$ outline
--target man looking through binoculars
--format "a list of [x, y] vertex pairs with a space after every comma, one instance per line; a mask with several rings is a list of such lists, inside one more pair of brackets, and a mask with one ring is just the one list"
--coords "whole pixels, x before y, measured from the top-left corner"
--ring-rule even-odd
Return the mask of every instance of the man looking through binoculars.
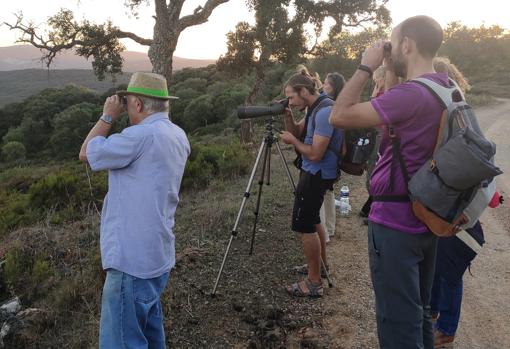
[[[284, 118], [286, 131], [282, 133], [281, 138], [286, 144], [292, 144], [301, 157], [301, 161], [297, 161], [300, 175], [296, 191], [292, 220], [292, 230], [301, 233], [304, 253], [307, 260], [307, 276], [304, 280], [291, 284], [286, 287], [288, 293], [297, 297], [320, 297], [324, 294], [321, 278], [321, 258], [324, 263], [323, 267], [327, 268], [326, 248], [326, 237], [324, 229], [321, 224], [319, 212], [323, 202], [325, 191], [331, 188], [337, 176], [337, 165], [343, 138], [343, 131], [332, 127], [329, 123], [329, 116], [334, 102], [328, 97], [319, 95], [320, 83], [304, 69], [300, 73], [293, 75], [284, 86], [284, 91], [289, 103], [289, 107], [286, 111]], [[299, 122], [295, 121], [292, 112], [289, 108], [306, 109], [306, 117]]]

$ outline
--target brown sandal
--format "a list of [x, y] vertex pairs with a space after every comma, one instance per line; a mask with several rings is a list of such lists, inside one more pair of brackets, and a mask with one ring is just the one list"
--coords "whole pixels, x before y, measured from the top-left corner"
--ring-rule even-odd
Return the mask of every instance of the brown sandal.
[[[306, 278], [301, 281], [293, 283], [287, 286], [286, 285], [286, 290], [289, 295], [296, 297], [302, 297], [319, 298], [323, 296], [323, 287], [322, 282], [318, 283], [313, 282], [307, 278]], [[302, 288], [303, 282], [306, 286], [307, 290]]]

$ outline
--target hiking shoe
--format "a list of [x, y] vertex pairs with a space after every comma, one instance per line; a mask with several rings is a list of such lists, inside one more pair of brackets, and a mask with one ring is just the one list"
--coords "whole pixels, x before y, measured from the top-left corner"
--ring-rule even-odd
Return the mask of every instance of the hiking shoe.
[[444, 349], [453, 348], [454, 344], [454, 340], [455, 336], [450, 336], [445, 334], [439, 330], [436, 330], [434, 336], [434, 349]]

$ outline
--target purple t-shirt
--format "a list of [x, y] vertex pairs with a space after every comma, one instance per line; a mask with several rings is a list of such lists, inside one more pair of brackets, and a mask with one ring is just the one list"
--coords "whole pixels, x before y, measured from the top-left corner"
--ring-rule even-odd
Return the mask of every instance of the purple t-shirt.
[[[392, 159], [392, 146], [388, 131], [388, 125], [392, 125], [396, 134], [401, 140], [401, 152], [410, 177], [425, 163], [432, 157], [437, 138], [442, 111], [442, 107], [433, 95], [424, 87], [415, 82], [406, 82], [392, 88], [379, 97], [372, 99], [371, 103], [380, 116], [383, 126], [381, 144], [379, 151], [380, 157], [372, 174], [370, 188], [371, 195], [407, 195], [407, 187], [400, 166], [395, 166], [394, 188], [390, 193], [390, 174]], [[369, 220], [387, 227], [409, 233], [423, 233], [429, 230], [413, 213], [411, 203], [407, 202], [372, 202]], [[421, 76], [446, 86], [448, 82], [448, 77], [446, 73], [434, 73]]]

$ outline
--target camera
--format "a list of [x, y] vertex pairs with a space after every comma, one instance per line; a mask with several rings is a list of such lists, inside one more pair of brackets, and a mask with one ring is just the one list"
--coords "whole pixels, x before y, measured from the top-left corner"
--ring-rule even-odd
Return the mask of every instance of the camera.
[[260, 117], [265, 116], [279, 115], [284, 113], [285, 109], [289, 106], [289, 98], [284, 98], [286, 99], [279, 100], [272, 103], [267, 106], [239, 106], [237, 109], [237, 115], [239, 119], [247, 119]]

